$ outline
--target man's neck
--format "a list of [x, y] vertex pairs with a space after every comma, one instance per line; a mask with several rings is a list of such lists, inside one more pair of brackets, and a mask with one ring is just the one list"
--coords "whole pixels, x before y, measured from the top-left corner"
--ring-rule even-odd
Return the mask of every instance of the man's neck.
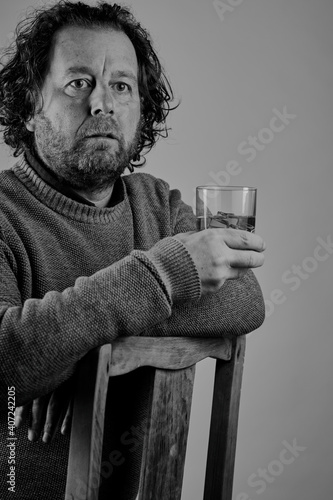
[[97, 192], [83, 191], [74, 190], [78, 195], [84, 198], [92, 203], [97, 207], [100, 208], [104, 208], [108, 206], [112, 195], [113, 189], [113, 185], [112, 185], [102, 191]]

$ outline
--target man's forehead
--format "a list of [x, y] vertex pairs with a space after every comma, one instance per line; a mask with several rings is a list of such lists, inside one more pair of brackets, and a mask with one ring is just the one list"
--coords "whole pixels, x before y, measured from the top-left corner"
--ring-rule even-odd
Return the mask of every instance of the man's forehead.
[[124, 72], [129, 67], [136, 75], [137, 71], [137, 60], [135, 50], [133, 44], [125, 33], [111, 27], [93, 27], [89, 28], [74, 26], [67, 26], [58, 31], [55, 35], [50, 53], [50, 63], [55, 62], [65, 70], [76, 67], [83, 67], [90, 63], [97, 63], [99, 59], [111, 62], [122, 63]]

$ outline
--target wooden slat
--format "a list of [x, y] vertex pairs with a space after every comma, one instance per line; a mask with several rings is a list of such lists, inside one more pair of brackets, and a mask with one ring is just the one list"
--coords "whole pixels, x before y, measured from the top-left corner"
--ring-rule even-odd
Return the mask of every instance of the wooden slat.
[[239, 337], [233, 340], [232, 359], [227, 363], [217, 360], [215, 378], [209, 442], [205, 483], [204, 496], [204, 500], [232, 500], [232, 495], [233, 479], [236, 445], [241, 386], [245, 349], [245, 337]]
[[175, 371], [169, 371], [156, 369], [152, 398], [152, 408], [144, 444], [138, 500], [180, 500], [181, 494], [190, 414], [195, 370], [195, 366]]
[[82, 359], [78, 368], [78, 385], [74, 404], [70, 446], [65, 500], [97, 500], [100, 477], [100, 467], [102, 452], [105, 406], [109, 376], [109, 370], [111, 355], [111, 345], [107, 344], [90, 352]]
[[113, 342], [112, 347], [112, 358], [110, 372], [110, 376], [112, 376], [124, 374], [142, 366], [151, 366], [159, 368], [172, 369], [180, 369], [189, 367], [207, 357], [211, 357], [218, 359], [229, 360], [231, 356], [231, 343], [230, 339], [224, 338], [197, 338], [165, 337], [161, 338], [151, 337], [122, 337]]

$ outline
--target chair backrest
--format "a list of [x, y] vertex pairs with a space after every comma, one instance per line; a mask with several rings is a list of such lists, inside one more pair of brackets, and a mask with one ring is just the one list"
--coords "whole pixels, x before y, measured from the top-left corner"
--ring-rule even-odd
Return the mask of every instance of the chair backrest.
[[139, 337], [122, 337], [112, 343], [91, 351], [80, 363], [74, 404], [65, 500], [98, 500], [101, 480], [112, 472], [113, 465], [121, 463], [119, 452], [111, 458], [111, 464], [102, 462], [104, 421], [107, 398], [112, 400], [112, 391], [108, 391], [110, 377], [118, 377], [144, 367], [150, 367], [148, 394], [148, 414], [144, 424], [140, 473], [138, 481], [137, 500], [180, 500], [181, 494], [195, 370], [195, 364], [206, 357], [216, 358], [216, 366], [204, 493], [204, 500], [231, 500], [242, 374], [245, 349], [245, 337], [229, 338]]

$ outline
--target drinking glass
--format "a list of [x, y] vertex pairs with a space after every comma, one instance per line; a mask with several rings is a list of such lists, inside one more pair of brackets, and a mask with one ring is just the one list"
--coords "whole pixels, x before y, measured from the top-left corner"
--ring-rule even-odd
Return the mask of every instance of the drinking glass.
[[245, 230], [250, 232], [254, 232], [255, 228], [257, 189], [253, 187], [239, 186], [220, 186], [208, 185], [206, 186], [198, 186], [196, 189], [196, 207], [197, 229], [199, 231], [210, 228], [229, 228]]

